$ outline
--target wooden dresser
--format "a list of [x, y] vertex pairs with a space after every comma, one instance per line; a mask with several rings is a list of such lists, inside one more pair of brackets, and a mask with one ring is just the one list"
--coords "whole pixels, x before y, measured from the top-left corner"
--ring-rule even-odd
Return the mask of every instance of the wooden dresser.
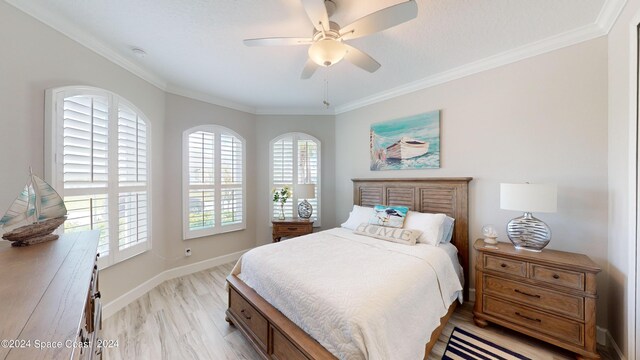
[[273, 242], [279, 242], [282, 237], [293, 237], [305, 235], [313, 233], [313, 220], [295, 219], [289, 219], [281, 220], [273, 219], [272, 222], [273, 229], [272, 230], [272, 234]]
[[97, 346], [101, 327], [101, 310], [96, 253], [99, 235], [97, 231], [61, 235], [58, 240], [15, 249], [4, 242], [0, 247], [0, 327], [0, 359], [101, 359], [101, 349]]
[[474, 322], [481, 327], [487, 326], [489, 322], [501, 325], [561, 347], [576, 353], [578, 358], [599, 359], [596, 349], [596, 276], [600, 269], [591, 259], [584, 255], [545, 249], [539, 253], [515, 249], [511, 243], [499, 243], [492, 248], [486, 246], [480, 238], [473, 244], [477, 252], [476, 263], [476, 301], [474, 309]]

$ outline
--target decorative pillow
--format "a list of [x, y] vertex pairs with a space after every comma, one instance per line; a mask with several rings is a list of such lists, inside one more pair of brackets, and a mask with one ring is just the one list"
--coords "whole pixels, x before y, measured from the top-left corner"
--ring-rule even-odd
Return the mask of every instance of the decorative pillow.
[[422, 232], [421, 236], [417, 239], [418, 243], [423, 243], [437, 246], [441, 241], [445, 233], [443, 229], [443, 225], [447, 216], [443, 214], [420, 213], [420, 212], [409, 211], [407, 215], [404, 227], [406, 229], [412, 229], [419, 230]]
[[374, 208], [374, 215], [370, 217], [369, 222], [370, 224], [396, 228], [401, 228], [403, 227], [408, 210], [408, 207], [400, 206], [392, 206], [376, 205]]
[[443, 235], [441, 239], [440, 243], [450, 243], [452, 239], [453, 232], [455, 219], [448, 216], [446, 216], [444, 221], [443, 224]]
[[353, 209], [349, 215], [349, 217], [345, 223], [341, 224], [341, 227], [352, 230], [355, 230], [360, 224], [364, 222], [368, 222], [368, 221], [374, 213], [374, 209], [371, 207], [365, 207], [354, 205]]
[[421, 233], [419, 230], [413, 230], [380, 226], [366, 223], [362, 223], [353, 231], [357, 234], [373, 237], [379, 239], [407, 245], [415, 245], [417, 240]]

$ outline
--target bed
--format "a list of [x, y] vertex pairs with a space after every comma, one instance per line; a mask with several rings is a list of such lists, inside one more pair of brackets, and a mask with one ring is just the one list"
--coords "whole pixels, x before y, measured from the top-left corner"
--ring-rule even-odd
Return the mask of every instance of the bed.
[[[414, 211], [446, 214], [456, 219], [451, 243], [457, 250], [459, 269], [450, 258], [456, 254], [438, 246], [429, 250], [372, 239], [338, 228], [290, 240], [281, 244], [260, 247], [248, 253], [240, 260], [227, 280], [229, 285], [229, 307], [226, 313], [228, 321], [239, 329], [264, 359], [336, 359], [335, 353], [341, 358], [387, 358], [392, 357], [413, 358], [423, 350], [426, 358], [456, 306], [455, 298], [459, 293], [468, 298], [468, 281], [462, 286], [455, 278], [462, 276], [468, 280], [468, 182], [471, 178], [427, 178], [423, 179], [353, 179], [355, 205], [372, 206], [379, 204], [407, 206]], [[375, 289], [376, 295], [370, 296], [360, 288]], [[423, 310], [426, 305], [434, 309], [427, 312]], [[407, 273], [416, 281], [408, 282]], [[419, 300], [424, 295], [424, 305]]]

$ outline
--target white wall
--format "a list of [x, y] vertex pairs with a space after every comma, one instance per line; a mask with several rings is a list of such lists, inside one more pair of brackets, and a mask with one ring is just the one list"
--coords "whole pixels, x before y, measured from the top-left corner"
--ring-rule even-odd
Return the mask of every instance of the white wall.
[[[71, 85], [87, 85], [106, 89], [121, 95], [142, 110], [150, 120], [152, 130], [153, 246], [152, 250], [104, 270], [101, 274], [102, 297], [107, 303], [164, 271], [173, 268], [254, 247], [257, 241], [256, 230], [260, 231], [259, 244], [267, 243], [270, 239], [266, 209], [268, 205], [268, 143], [274, 137], [286, 131], [302, 131], [318, 137], [322, 142], [323, 200], [324, 210], [323, 218], [325, 226], [333, 225], [334, 181], [333, 163], [335, 147], [333, 117], [313, 116], [258, 116], [175, 95], [168, 94], [0, 0], [0, 152], [2, 156], [0, 176], [0, 212], [7, 208], [24, 185], [30, 165], [41, 176], [44, 170], [44, 92], [49, 88]], [[202, 124], [216, 124], [231, 128], [247, 140], [247, 230], [182, 241], [182, 150], [181, 143], [183, 130]], [[191, 247], [193, 254], [190, 258], [184, 256], [184, 247]]]
[[[86, 85], [107, 89], [124, 97], [143, 111], [151, 123], [153, 147], [152, 151], [153, 219], [164, 218], [163, 171], [164, 92], [4, 2], [0, 2], [0, 160], [0, 212], [4, 212], [15, 198], [27, 179], [29, 165], [38, 175], [44, 175], [44, 101], [45, 89], [70, 85]], [[153, 221], [153, 250], [101, 272], [101, 286], [109, 291], [102, 292], [106, 302], [141, 283], [164, 269], [163, 250], [164, 242], [162, 221]]]
[[[470, 184], [470, 241], [479, 238], [482, 224], [494, 224], [503, 229], [510, 218], [521, 215], [515, 212], [499, 210], [499, 182], [525, 182], [558, 183], [559, 190], [557, 214], [536, 214], [550, 225], [554, 235], [549, 248], [586, 253], [606, 270], [599, 277], [598, 324], [606, 326], [607, 280], [607, 39], [603, 37], [535, 57], [339, 115], [336, 119], [336, 163], [336, 215], [338, 224], [346, 218], [352, 203], [352, 177], [424, 177], [469, 176], [474, 178]], [[369, 171], [369, 128], [372, 123], [416, 114], [441, 109], [441, 170]], [[499, 240], [508, 241], [503, 230]]]
[[262, 245], [272, 241], [269, 214], [269, 209], [272, 204], [269, 185], [269, 145], [271, 140], [282, 134], [292, 132], [302, 132], [316, 137], [321, 143], [321, 229], [327, 229], [335, 227], [335, 166], [335, 121], [334, 116], [279, 115], [258, 115], [256, 124], [257, 139], [257, 172], [259, 180], [257, 186], [258, 201], [257, 214], [257, 244]]
[[[164, 222], [165, 228], [167, 267], [172, 268], [251, 248], [256, 245], [256, 218], [255, 209], [257, 205], [256, 196], [256, 147], [255, 116], [250, 114], [172, 94], [166, 94], [166, 116], [164, 148], [165, 176], [166, 185], [165, 198], [166, 204]], [[182, 241], [182, 136], [184, 131], [192, 127], [206, 124], [213, 124], [226, 127], [234, 131], [246, 140], [246, 184], [247, 228], [244, 230]], [[184, 254], [184, 247], [191, 247], [193, 256], [186, 258]]]
[[635, 70], [636, 62], [635, 28], [640, 21], [640, 0], [628, 0], [624, 10], [608, 36], [609, 74], [608, 88], [609, 92], [608, 155], [609, 201], [609, 241], [608, 246], [609, 268], [609, 295], [611, 300], [608, 307], [609, 331], [625, 356], [630, 360], [640, 356], [640, 350], [634, 351], [634, 339], [640, 347], [640, 341], [634, 338], [633, 328], [634, 324], [633, 295], [634, 271], [630, 269], [637, 260], [635, 252], [635, 220], [633, 216], [635, 203], [635, 167], [636, 137], [635, 122], [636, 111], [635, 88], [637, 79]]

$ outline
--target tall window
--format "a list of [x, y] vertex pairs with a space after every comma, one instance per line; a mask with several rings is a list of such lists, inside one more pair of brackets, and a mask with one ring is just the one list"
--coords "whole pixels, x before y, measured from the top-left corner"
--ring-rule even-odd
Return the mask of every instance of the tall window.
[[213, 125], [206, 125], [188, 129], [183, 136], [183, 233], [184, 239], [194, 238], [232, 231], [246, 229], [245, 202], [245, 140], [230, 129]]
[[100, 230], [99, 250], [101, 267], [108, 266], [150, 249], [149, 156], [150, 146], [148, 124], [144, 115], [131, 104], [117, 95], [101, 89], [82, 87], [67, 87], [47, 91], [47, 98], [49, 110], [47, 128], [47, 176], [64, 199], [68, 212], [68, 218], [64, 225], [64, 232]]
[[[307, 134], [301, 133], [286, 133], [272, 140], [270, 144], [270, 189], [281, 189], [285, 184], [293, 187], [293, 197], [284, 205], [285, 216], [297, 218], [297, 204], [304, 199], [297, 199], [294, 185], [309, 183], [315, 184], [315, 198], [307, 199], [313, 207], [312, 219], [314, 220], [314, 226], [320, 226], [320, 193], [321, 189], [320, 178], [320, 153], [321, 149], [319, 140]], [[270, 210], [271, 219], [279, 214], [280, 206], [274, 203]]]

